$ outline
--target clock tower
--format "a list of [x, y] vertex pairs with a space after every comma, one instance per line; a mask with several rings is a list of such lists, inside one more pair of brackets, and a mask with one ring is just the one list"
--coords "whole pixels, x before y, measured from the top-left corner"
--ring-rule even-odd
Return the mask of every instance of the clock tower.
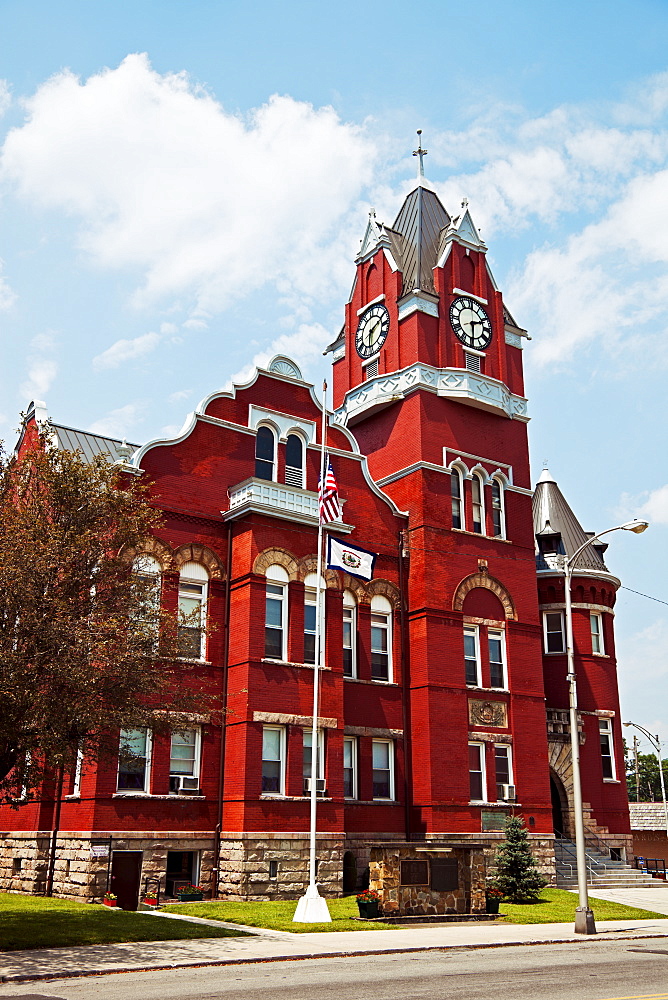
[[545, 837], [552, 829], [540, 629], [536, 585], [522, 352], [526, 335], [508, 312], [487, 260], [487, 249], [465, 199], [451, 215], [425, 178], [420, 143], [417, 180], [391, 226], [380, 223], [371, 212], [356, 262], [356, 276], [340, 336], [328, 349], [333, 354], [334, 422], [352, 429], [376, 482], [406, 514], [400, 547], [405, 558], [408, 702], [413, 829], [437, 836], [479, 833], [517, 799], [531, 833]]

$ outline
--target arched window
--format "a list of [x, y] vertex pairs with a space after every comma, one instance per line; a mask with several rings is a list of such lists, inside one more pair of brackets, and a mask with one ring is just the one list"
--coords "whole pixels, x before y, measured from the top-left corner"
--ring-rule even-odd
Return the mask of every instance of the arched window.
[[[316, 660], [316, 632], [317, 628], [316, 611], [318, 576], [312, 573], [307, 575], [304, 580], [304, 663], [315, 664]], [[321, 579], [320, 610], [320, 630], [321, 640], [324, 648], [324, 617], [325, 581]]]
[[256, 447], [255, 478], [271, 481], [275, 481], [275, 468], [276, 446], [275, 434], [269, 426], [263, 425], [257, 429]]
[[476, 533], [484, 534], [484, 497], [482, 480], [479, 474], [475, 473], [472, 476], [472, 508], [473, 530]]
[[305, 488], [304, 475], [304, 444], [302, 438], [296, 434], [289, 434], [286, 442], [285, 463], [285, 484], [300, 488]]
[[452, 527], [460, 529], [464, 528], [464, 516], [463, 499], [462, 478], [460, 470], [456, 467], [453, 467], [450, 474], [452, 505]]
[[491, 483], [492, 516], [494, 537], [505, 538], [505, 520], [504, 497], [504, 492], [502, 484], [498, 479], [494, 478]]
[[357, 665], [356, 647], [357, 643], [357, 608], [355, 598], [351, 591], [345, 590], [343, 596], [343, 674], [347, 677], [356, 677]]
[[285, 569], [278, 565], [270, 565], [266, 571], [265, 634], [265, 657], [282, 660], [287, 660], [287, 586], [289, 578]]
[[392, 605], [386, 597], [379, 595], [372, 597], [371, 608], [371, 676], [373, 680], [388, 682], [392, 680]]
[[178, 641], [181, 655], [188, 658], [201, 659], [205, 657], [206, 649], [206, 605], [208, 585], [208, 572], [200, 563], [185, 562], [180, 569], [178, 604], [179, 612]]

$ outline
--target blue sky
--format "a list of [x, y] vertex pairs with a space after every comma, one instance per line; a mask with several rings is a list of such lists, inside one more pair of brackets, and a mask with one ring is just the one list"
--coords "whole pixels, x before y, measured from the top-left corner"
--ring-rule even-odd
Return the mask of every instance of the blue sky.
[[[668, 535], [665, 387], [668, 369], [668, 10], [666, 2], [548, 3], [406, 3], [212, 2], [0, 2], [0, 436], [11, 442], [19, 411], [34, 397], [44, 399], [54, 420], [139, 441], [177, 430], [200, 398], [279, 352], [292, 355], [317, 383], [327, 371], [321, 352], [338, 330], [368, 209], [391, 223], [414, 174], [415, 129], [423, 128], [427, 174], [450, 211], [467, 196], [509, 308], [533, 338], [525, 352], [534, 480], [546, 461], [586, 529], [602, 530], [638, 514], [653, 522], [643, 537], [619, 533], [609, 538], [608, 564], [628, 588], [668, 601], [663, 565]], [[617, 632], [624, 714], [668, 739], [667, 606], [621, 591], [618, 602]]]

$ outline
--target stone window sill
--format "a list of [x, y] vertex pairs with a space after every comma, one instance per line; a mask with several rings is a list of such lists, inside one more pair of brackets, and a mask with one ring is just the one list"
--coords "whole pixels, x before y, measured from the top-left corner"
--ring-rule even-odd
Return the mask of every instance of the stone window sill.
[[617, 785], [621, 784], [620, 780], [611, 778], [603, 778], [603, 783], [610, 784], [617, 784]]
[[498, 801], [492, 802], [477, 800], [470, 800], [469, 805], [471, 806], [489, 808], [514, 808], [521, 807], [521, 803], [518, 801]]
[[468, 529], [454, 528], [450, 529], [455, 532], [481, 539], [483, 538], [490, 541], [497, 542], [501, 542], [507, 544], [512, 544], [510, 540], [501, 536], [489, 536], [482, 533], [469, 531]]
[[471, 685], [467, 684], [466, 686], [468, 691], [475, 692], [479, 692], [495, 694], [502, 694], [509, 695], [510, 691], [508, 688], [484, 687], [476, 685]]
[[206, 795], [179, 795], [174, 793], [164, 794], [157, 794], [142, 792], [124, 792], [118, 791], [112, 794], [112, 798], [125, 799], [133, 799], [170, 800], [185, 802], [192, 799], [201, 800], [205, 799]]
[[[277, 793], [260, 793], [260, 800], [267, 800], [297, 802], [310, 802], [310, 796], [296, 796], [284, 795]], [[331, 797], [327, 796], [317, 795], [317, 802], [328, 802], [333, 801]]]
[[[314, 665], [300, 662], [296, 662], [276, 659], [272, 658], [264, 657], [260, 660], [264, 664], [269, 664], [279, 666], [297, 668], [302, 668], [312, 670], [314, 669]], [[331, 671], [330, 667], [325, 666], [320, 668], [321, 671]]]
[[366, 806], [373, 805], [398, 805], [400, 800], [394, 799], [380, 799], [364, 800], [347, 798], [343, 801], [345, 805], [362, 805]]
[[343, 676], [345, 681], [369, 685], [382, 685], [386, 687], [397, 687], [399, 686], [398, 682], [390, 681], [385, 681], [377, 679], [369, 679]]

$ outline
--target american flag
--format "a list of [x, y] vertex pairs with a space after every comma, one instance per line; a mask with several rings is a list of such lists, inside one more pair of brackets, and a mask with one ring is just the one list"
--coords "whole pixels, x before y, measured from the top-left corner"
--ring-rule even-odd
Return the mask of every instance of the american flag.
[[334, 475], [330, 461], [328, 459], [326, 473], [324, 483], [320, 479], [319, 486], [319, 518], [321, 524], [326, 524], [340, 519], [342, 515], [339, 503], [338, 492], [338, 487]]

